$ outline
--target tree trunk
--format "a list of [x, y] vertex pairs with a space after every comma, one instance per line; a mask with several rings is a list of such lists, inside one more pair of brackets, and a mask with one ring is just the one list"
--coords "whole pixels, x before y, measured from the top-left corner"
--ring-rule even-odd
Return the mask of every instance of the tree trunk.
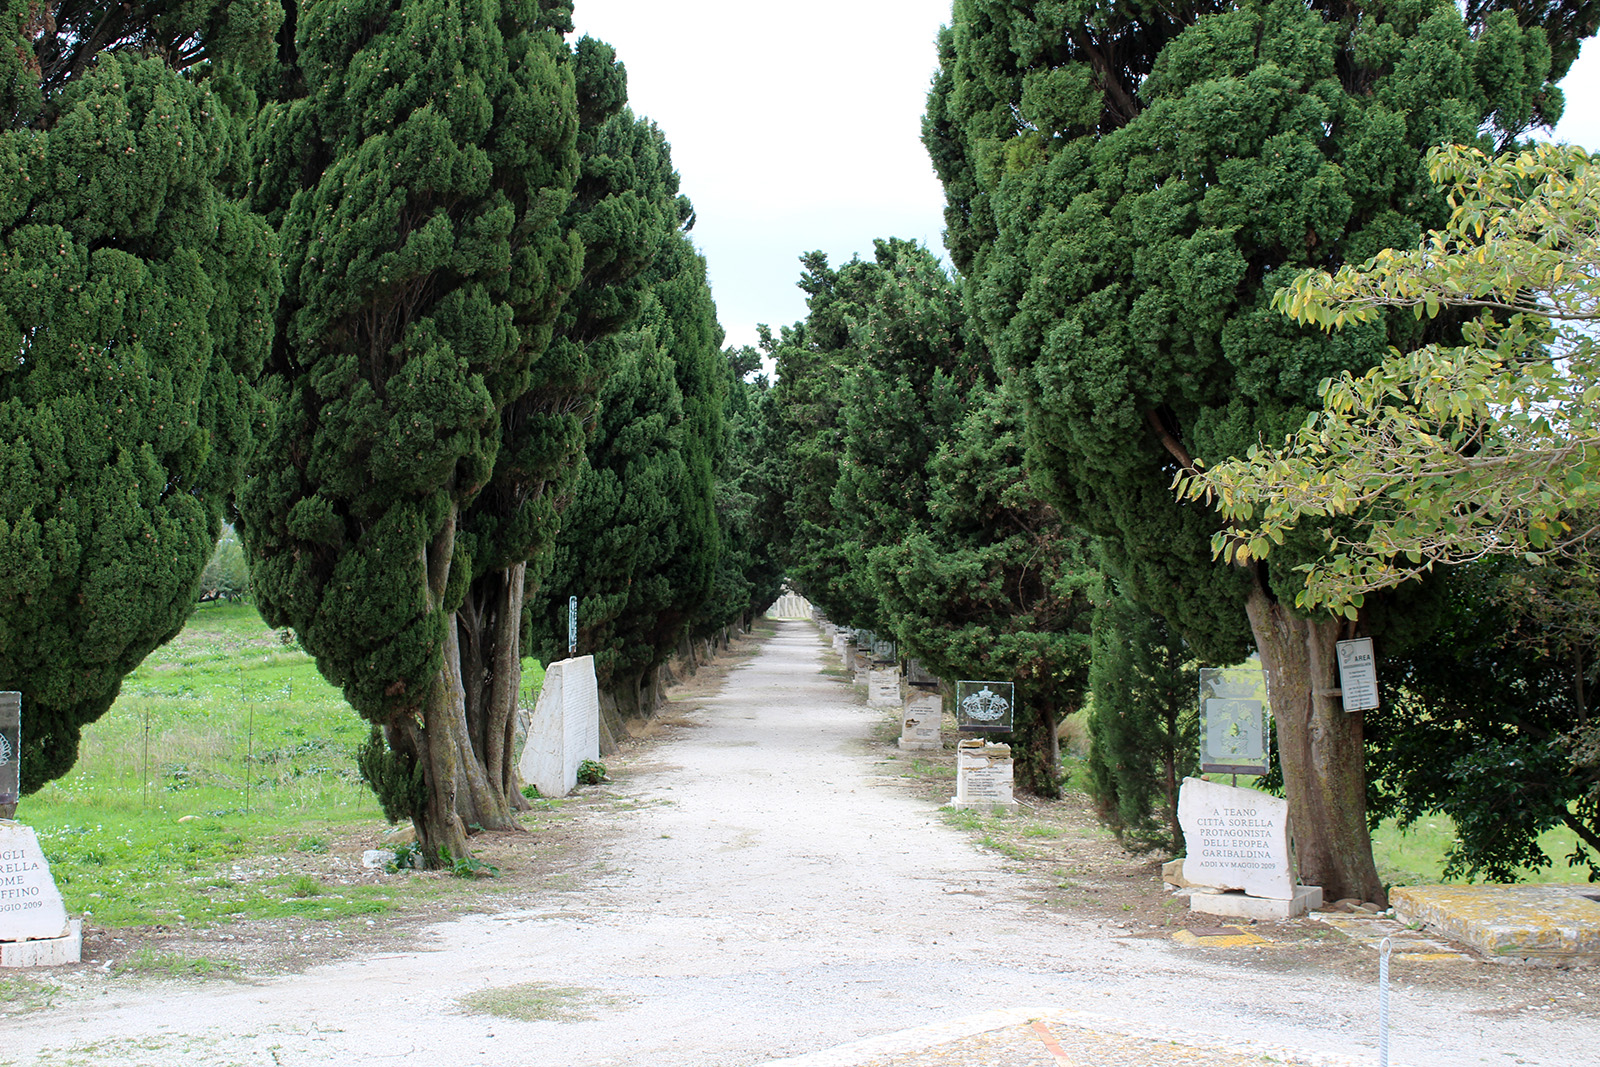
[[1056, 732], [1057, 725], [1054, 702], [1043, 698], [1041, 694], [1043, 687], [1022, 692], [1019, 685], [1019, 700], [1026, 701], [1024, 720], [1015, 723], [1013, 731], [1013, 767], [1016, 786], [1034, 795], [1049, 798], [1060, 798], [1059, 741]]
[[1246, 602], [1247, 612], [1268, 679], [1270, 700], [1288, 802], [1292, 847], [1298, 862], [1298, 877], [1303, 884], [1322, 886], [1327, 901], [1350, 897], [1386, 905], [1386, 894], [1375, 868], [1367, 823], [1362, 714], [1344, 712], [1341, 700], [1329, 691], [1335, 688], [1336, 648], [1343, 621], [1333, 617], [1298, 619], [1264, 590], [1258, 581]]
[[[461, 623], [453, 616], [444, 627], [443, 661], [423, 703], [421, 726], [409, 718], [401, 725], [413, 754], [423, 766], [428, 800], [415, 828], [424, 854], [431, 864], [467, 854], [467, 828], [513, 829], [518, 826], [499, 781], [491, 780], [468, 721], [466, 686], [462, 675], [463, 647], [460, 638]], [[441, 611], [454, 550], [456, 518], [454, 512], [428, 551], [429, 610]], [[492, 640], [493, 622], [485, 617], [480, 603], [478, 615], [464, 619], [473, 636], [474, 650], [466, 659], [480, 664], [484, 647]], [[473, 677], [474, 686], [481, 684], [480, 677]]]

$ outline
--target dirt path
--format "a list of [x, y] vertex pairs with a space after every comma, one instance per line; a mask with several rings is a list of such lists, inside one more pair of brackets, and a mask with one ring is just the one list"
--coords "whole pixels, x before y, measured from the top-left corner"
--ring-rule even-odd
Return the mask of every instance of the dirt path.
[[[892, 783], [865, 741], [882, 716], [860, 705], [848, 685], [822, 674], [823, 648], [810, 624], [780, 623], [778, 631], [675, 736], [652, 747], [619, 784], [639, 806], [621, 819], [586, 871], [523, 910], [460, 919], [431, 929], [416, 950], [344, 961], [257, 983], [106, 985], [97, 995], [4, 1021], [0, 1062], [101, 1065], [475, 1063], [541, 1067], [628, 1065], [715, 1067], [760, 1064], [862, 1038], [997, 1009], [1074, 1009], [1157, 1030], [1198, 1033], [1260, 1047], [1290, 1047], [1376, 1063], [1376, 987], [1287, 961], [1264, 971], [1243, 957], [1197, 953], [1163, 938], [1121, 936], [1109, 925], [1036, 906], [1026, 879], [941, 820], [934, 804]], [[1392, 1001], [1391, 1063], [1420, 1067], [1518, 1063], [1570, 1067], [1600, 1064], [1600, 1026], [1590, 1014], [1507, 1009], [1503, 993], [1469, 988], [1443, 998], [1400, 977]], [[551, 1017], [529, 1022], [467, 1010], [460, 998], [487, 994], [509, 1007]], [[1527, 997], [1537, 998], [1537, 975], [1506, 971]]]

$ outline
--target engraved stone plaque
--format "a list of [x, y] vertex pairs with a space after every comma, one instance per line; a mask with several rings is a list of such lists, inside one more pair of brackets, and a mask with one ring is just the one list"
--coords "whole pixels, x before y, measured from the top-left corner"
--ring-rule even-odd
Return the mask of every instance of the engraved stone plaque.
[[1249, 895], [1285, 900], [1293, 899], [1295, 883], [1289, 854], [1287, 801], [1259, 792], [1187, 777], [1181, 785], [1178, 814], [1188, 852], [1183, 867], [1183, 876], [1195, 885], [1242, 890]]

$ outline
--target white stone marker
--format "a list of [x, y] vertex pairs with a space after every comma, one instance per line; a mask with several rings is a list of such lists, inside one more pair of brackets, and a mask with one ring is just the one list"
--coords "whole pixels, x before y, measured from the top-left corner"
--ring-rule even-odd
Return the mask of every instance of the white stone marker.
[[1186, 777], [1181, 786], [1178, 811], [1188, 850], [1182, 873], [1191, 884], [1227, 890], [1242, 890], [1249, 895], [1284, 900], [1292, 899], [1295, 885], [1288, 847], [1288, 801], [1258, 792]]
[[519, 764], [519, 771], [525, 781], [536, 786], [543, 797], [565, 797], [576, 786], [578, 769], [583, 760], [599, 760], [599, 707], [597, 682], [592, 655], [553, 662], [548, 669], [530, 721], [526, 743]]
[[899, 742], [900, 749], [925, 751], [942, 749], [941, 727], [943, 714], [942, 696], [937, 692], [909, 686], [903, 710], [902, 732]]
[[868, 706], [897, 707], [901, 705], [899, 674], [895, 667], [875, 667], [868, 670]]
[[0, 822], [0, 967], [46, 966], [80, 962], [81, 954], [81, 925], [77, 919], [70, 922], [33, 828], [6, 819]]
[[1009, 745], [985, 742], [980, 739], [968, 739], [960, 742], [957, 751], [957, 794], [951, 800], [951, 805], [958, 808], [1004, 806], [1014, 806], [1013, 785], [1014, 765]]

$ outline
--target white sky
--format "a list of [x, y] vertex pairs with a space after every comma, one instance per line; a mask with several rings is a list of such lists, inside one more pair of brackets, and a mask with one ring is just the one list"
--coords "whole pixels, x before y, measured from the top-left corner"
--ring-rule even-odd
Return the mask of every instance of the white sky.
[[[937, 67], [935, 37], [951, 12], [951, 0], [679, 0], [575, 0], [576, 31], [611, 43], [628, 70], [631, 107], [661, 126], [698, 217], [692, 237], [707, 259], [709, 277], [728, 345], [755, 344], [757, 322], [778, 328], [805, 317], [805, 296], [797, 287], [799, 254], [821, 248], [837, 266], [857, 254], [870, 258], [873, 238], [892, 236], [920, 240], [942, 254], [943, 195], [919, 138], [928, 85]], [[1565, 84], [1568, 116], [1556, 130], [1556, 138], [1600, 149], [1600, 46], [1591, 41]]]

